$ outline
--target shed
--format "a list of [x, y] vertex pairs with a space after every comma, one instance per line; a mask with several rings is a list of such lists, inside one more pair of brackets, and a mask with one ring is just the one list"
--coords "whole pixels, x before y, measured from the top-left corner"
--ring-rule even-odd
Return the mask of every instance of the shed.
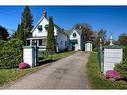
[[92, 41], [88, 41], [86, 42], [85, 43], [85, 51], [92, 51]]

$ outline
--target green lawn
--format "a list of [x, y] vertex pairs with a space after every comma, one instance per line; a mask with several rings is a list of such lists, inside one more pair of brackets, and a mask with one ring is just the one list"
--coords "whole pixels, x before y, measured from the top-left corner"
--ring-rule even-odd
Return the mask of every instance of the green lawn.
[[87, 64], [87, 72], [90, 85], [92, 89], [124, 89], [125, 88], [126, 90], [127, 86], [127, 83], [124, 81], [117, 81], [113, 82], [105, 78], [105, 75], [104, 77], [103, 73], [100, 72], [99, 62], [98, 61], [98, 57], [96, 52], [91, 52], [88, 63]]
[[[16, 69], [0, 69], [0, 86], [1, 86], [11, 81], [13, 81], [19, 79], [19, 78], [24, 76], [25, 75], [29, 73], [35, 72], [41, 69], [44, 69], [42, 68], [46, 66], [49, 64], [43, 64], [43, 65], [32, 68], [22, 69], [14, 68]], [[55, 60], [68, 56], [74, 53], [73, 51], [69, 52], [65, 52], [52, 55], [52, 59]]]

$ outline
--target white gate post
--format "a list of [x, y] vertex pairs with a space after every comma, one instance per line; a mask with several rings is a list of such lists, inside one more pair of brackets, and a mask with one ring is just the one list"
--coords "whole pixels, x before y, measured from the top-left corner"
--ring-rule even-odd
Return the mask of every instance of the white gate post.
[[37, 60], [36, 55], [37, 51], [36, 53], [36, 48], [33, 46], [24, 46], [23, 49], [23, 62], [24, 62], [30, 65], [30, 67], [32, 67], [36, 66]]

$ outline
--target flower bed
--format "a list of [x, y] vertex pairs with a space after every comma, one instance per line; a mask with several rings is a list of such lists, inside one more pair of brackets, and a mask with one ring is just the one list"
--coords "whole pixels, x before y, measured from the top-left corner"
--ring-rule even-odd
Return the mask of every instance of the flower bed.
[[108, 70], [106, 73], [106, 78], [112, 78], [116, 80], [119, 80], [120, 78], [120, 76], [118, 72], [114, 70]]
[[20, 69], [23, 69], [31, 67], [28, 65], [30, 64], [24, 63], [26, 62], [22, 62], [18, 65]]

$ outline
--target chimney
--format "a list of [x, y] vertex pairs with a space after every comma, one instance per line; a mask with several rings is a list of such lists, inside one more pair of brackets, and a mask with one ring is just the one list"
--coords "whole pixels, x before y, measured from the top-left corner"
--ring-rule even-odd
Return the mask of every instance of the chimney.
[[46, 19], [47, 15], [47, 13], [44, 9], [43, 13], [43, 17], [45, 17]]

